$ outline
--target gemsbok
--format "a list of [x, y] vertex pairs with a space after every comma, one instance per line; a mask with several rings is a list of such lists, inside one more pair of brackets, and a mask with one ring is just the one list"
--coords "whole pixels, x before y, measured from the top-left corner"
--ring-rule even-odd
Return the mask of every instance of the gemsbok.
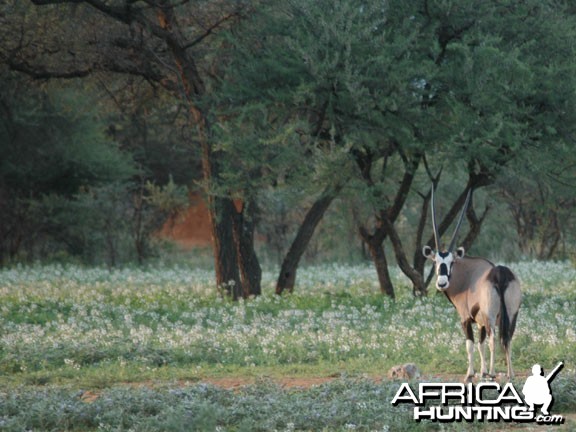
[[[510, 380], [513, 376], [511, 356], [511, 341], [515, 328], [522, 297], [519, 280], [508, 267], [495, 265], [485, 258], [466, 256], [464, 248], [460, 247], [454, 250], [460, 226], [470, 200], [471, 192], [470, 189], [447, 250], [440, 250], [440, 238], [436, 221], [434, 194], [434, 187], [432, 187], [431, 205], [432, 219], [436, 251], [427, 245], [423, 247], [423, 255], [434, 262], [436, 274], [436, 288], [445, 294], [458, 312], [466, 339], [466, 348], [468, 359], [468, 369], [464, 381], [471, 381], [474, 376], [473, 354], [474, 348], [473, 323], [477, 324], [479, 331], [478, 347], [481, 363], [481, 376], [495, 378], [494, 356], [495, 352], [495, 326], [499, 327], [500, 341], [505, 353], [507, 365], [507, 375]], [[487, 336], [491, 356], [488, 373], [485, 360], [484, 343]]]

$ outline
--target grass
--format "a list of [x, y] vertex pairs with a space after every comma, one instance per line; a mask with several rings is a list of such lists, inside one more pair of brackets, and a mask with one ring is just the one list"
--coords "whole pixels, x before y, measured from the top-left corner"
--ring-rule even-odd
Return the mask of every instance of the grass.
[[[133, 269], [116, 270], [55, 266], [41, 266], [0, 271], [0, 430], [192, 430], [230, 430], [437, 430], [438, 424], [416, 424], [410, 421], [410, 413], [389, 405], [398, 383], [374, 381], [395, 364], [415, 362], [425, 376], [462, 375], [466, 368], [465, 349], [457, 314], [444, 296], [433, 293], [426, 299], [412, 299], [406, 280], [394, 273], [399, 298], [394, 303], [378, 294], [373, 268], [328, 266], [300, 270], [297, 293], [281, 298], [273, 295], [273, 273], [264, 273], [264, 296], [235, 304], [216, 297], [210, 272], [181, 267], [143, 270]], [[576, 270], [567, 263], [520, 263], [512, 266], [523, 281], [524, 300], [513, 345], [515, 369], [525, 375], [536, 362], [548, 370], [564, 359], [566, 367], [554, 382], [555, 408], [575, 413], [576, 387], [573, 360], [576, 356]], [[286, 377], [338, 377], [331, 382], [305, 389], [285, 389], [277, 383]], [[253, 385], [233, 390], [203, 384], [209, 378], [247, 378]], [[85, 392], [97, 392], [98, 398], [86, 403]], [[501, 353], [497, 353], [497, 370], [505, 370]]]

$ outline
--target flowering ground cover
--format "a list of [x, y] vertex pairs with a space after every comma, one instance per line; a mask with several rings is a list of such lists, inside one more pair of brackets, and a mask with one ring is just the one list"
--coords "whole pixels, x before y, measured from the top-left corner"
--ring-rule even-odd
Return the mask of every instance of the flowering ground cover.
[[[217, 296], [211, 272], [183, 267], [115, 270], [54, 266], [15, 268], [0, 273], [0, 430], [413, 430], [437, 429], [437, 424], [411, 423], [409, 412], [390, 404], [398, 383], [379, 380], [393, 364], [414, 362], [426, 377], [462, 376], [466, 368], [464, 340], [455, 310], [443, 295], [431, 292], [427, 298], [413, 299], [407, 281], [398, 273], [394, 274], [399, 298], [394, 302], [380, 296], [372, 267], [330, 265], [300, 270], [296, 294], [280, 297], [273, 294], [274, 272], [264, 273], [264, 296], [235, 304]], [[576, 411], [576, 387], [574, 367], [576, 356], [576, 271], [570, 263], [529, 263], [511, 265], [523, 281], [524, 299], [513, 344], [514, 368], [523, 377], [536, 362], [549, 370], [562, 359], [567, 366], [554, 382], [555, 410]], [[278, 384], [279, 376], [338, 377], [330, 382], [304, 389], [285, 388]], [[203, 382], [216, 377], [250, 377], [254, 384], [238, 389], [221, 388]], [[498, 352], [496, 370], [505, 371], [503, 356]]]

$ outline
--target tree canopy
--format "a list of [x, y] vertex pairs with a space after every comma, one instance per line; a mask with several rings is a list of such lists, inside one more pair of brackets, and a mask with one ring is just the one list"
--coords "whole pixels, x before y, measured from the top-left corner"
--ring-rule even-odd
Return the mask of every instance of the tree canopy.
[[428, 212], [431, 184], [439, 184], [443, 193], [441, 234], [448, 231], [471, 189], [474, 203], [467, 211], [468, 231], [462, 241], [471, 247], [485, 224], [507, 213], [520, 252], [550, 259], [566, 249], [574, 222], [571, 189], [574, 183], [575, 69], [576, 12], [570, 2], [546, 0], [384, 1], [361, 3], [348, 0], [310, 2], [303, 0], [261, 2], [162, 0], [33, 0], [29, 2], [6, 1], [0, 8], [0, 34], [6, 42], [0, 49], [3, 124], [0, 175], [0, 194], [20, 198], [32, 190], [38, 199], [55, 194], [71, 197], [90, 187], [132, 181], [127, 195], [144, 197], [143, 184], [150, 180], [165, 184], [170, 181], [201, 189], [210, 209], [217, 284], [236, 298], [260, 293], [260, 268], [257, 238], [266, 223], [273, 223], [277, 200], [302, 210], [286, 231], [277, 287], [277, 293], [294, 287], [297, 266], [332, 205], [353, 210], [335, 213], [357, 237], [374, 263], [383, 293], [395, 295], [387, 270], [392, 254], [419, 294], [425, 293], [424, 260], [418, 250], [432, 240]]

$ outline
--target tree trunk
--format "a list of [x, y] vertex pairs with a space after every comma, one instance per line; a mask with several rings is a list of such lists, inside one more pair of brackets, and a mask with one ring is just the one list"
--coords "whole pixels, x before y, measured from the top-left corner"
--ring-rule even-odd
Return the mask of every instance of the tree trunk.
[[388, 269], [388, 265], [383, 245], [383, 238], [382, 236], [383, 230], [380, 224], [372, 236], [365, 227], [361, 226], [359, 230], [360, 237], [362, 238], [363, 244], [367, 245], [370, 256], [374, 264], [378, 277], [381, 293], [388, 296], [393, 299], [395, 298], [395, 293]]
[[469, 223], [469, 230], [467, 234], [462, 243], [463, 246], [466, 250], [470, 248], [480, 233], [482, 225], [491, 207], [486, 206], [481, 216], [478, 218], [474, 209], [473, 205], [473, 201], [471, 201], [466, 213], [467, 219]]
[[[403, 177], [395, 196], [393, 203], [390, 207], [380, 210], [376, 217], [378, 223], [374, 232], [371, 236], [364, 227], [360, 227], [360, 234], [363, 240], [368, 246], [370, 254], [375, 264], [379, 279], [381, 292], [388, 295], [393, 298], [395, 296], [392, 284], [387, 270], [380, 267], [387, 262], [384, 253], [383, 242], [388, 237], [392, 235], [397, 235], [393, 227], [394, 222], [398, 217], [406, 201], [417, 171], [420, 162], [423, 158], [423, 154], [418, 153], [409, 158], [403, 152], [399, 152], [403, 161], [405, 169]], [[395, 252], [396, 258], [403, 257], [404, 261], [403, 263], [398, 262], [401, 268], [407, 271], [412, 270], [406, 259], [403, 249], [397, 250], [401, 245], [398, 238], [398, 242], [392, 242]], [[414, 292], [421, 292], [423, 285], [413, 273], [409, 275], [414, 285]], [[368, 185], [374, 185], [369, 172], [363, 172], [364, 179]]]
[[255, 203], [249, 202], [248, 204], [242, 203], [240, 210], [236, 209], [234, 228], [234, 241], [236, 246], [237, 260], [241, 278], [241, 294], [243, 298], [247, 298], [251, 296], [256, 296], [261, 294], [261, 279], [262, 273], [258, 258], [254, 249], [254, 235], [256, 223], [256, 214]]
[[143, 220], [144, 185], [142, 179], [140, 179], [140, 186], [138, 192], [133, 195], [133, 211], [134, 209], [133, 217], [134, 223], [133, 228], [133, 237], [137, 260], [139, 265], [143, 265], [145, 254], [145, 237], [142, 226], [143, 224], [142, 218]]
[[369, 251], [376, 269], [377, 274], [380, 286], [381, 293], [388, 296], [393, 299], [395, 299], [395, 294], [394, 289], [388, 269], [388, 264], [382, 242], [367, 242]]
[[411, 266], [404, 251], [404, 249], [400, 238], [392, 222], [388, 220], [388, 218], [384, 216], [382, 219], [382, 223], [388, 236], [389, 237], [394, 249], [396, 260], [403, 273], [410, 279], [413, 285], [413, 292], [414, 296], [425, 296], [427, 293], [423, 281], [422, 275]]
[[[415, 241], [415, 249], [413, 259], [414, 270], [423, 276], [425, 267], [426, 259], [423, 254], [422, 251], [424, 230], [426, 226], [426, 222], [428, 219], [428, 211], [430, 204], [431, 196], [431, 192], [426, 193], [428, 194], [422, 196], [423, 200]], [[429, 283], [429, 279], [428, 277], [424, 283], [426, 290]], [[435, 183], [433, 187], [436, 187]], [[433, 246], [430, 243], [429, 246]]]
[[210, 125], [207, 115], [196, 102], [206, 91], [204, 83], [198, 71], [195, 60], [186, 49], [186, 40], [181, 33], [179, 25], [170, 7], [157, 7], [157, 13], [159, 24], [168, 34], [165, 41], [174, 58], [183, 86], [190, 114], [197, 131], [197, 139], [200, 145], [202, 162], [203, 178], [207, 189], [208, 203], [212, 233], [215, 264], [216, 282], [218, 287], [222, 288], [236, 300], [239, 296], [241, 287], [237, 263], [237, 251], [234, 245], [234, 229], [235, 207], [231, 198], [213, 195], [210, 190], [214, 185], [214, 180], [218, 178], [219, 168], [219, 152], [213, 151], [210, 140]]
[[212, 237], [215, 266], [216, 282], [218, 289], [226, 294], [236, 300], [241, 296], [241, 286], [237, 262], [237, 251], [234, 245], [234, 235], [233, 228], [236, 209], [231, 199], [215, 197], [213, 196], [208, 199], [209, 214], [212, 230]]
[[304, 219], [282, 263], [276, 286], [276, 294], [280, 295], [286, 290], [292, 294], [294, 288], [297, 270], [300, 260], [308, 245], [319, 223], [322, 219], [324, 214], [342, 187], [340, 184], [334, 187], [330, 186], [326, 188], [320, 197], [315, 201], [306, 214]]

